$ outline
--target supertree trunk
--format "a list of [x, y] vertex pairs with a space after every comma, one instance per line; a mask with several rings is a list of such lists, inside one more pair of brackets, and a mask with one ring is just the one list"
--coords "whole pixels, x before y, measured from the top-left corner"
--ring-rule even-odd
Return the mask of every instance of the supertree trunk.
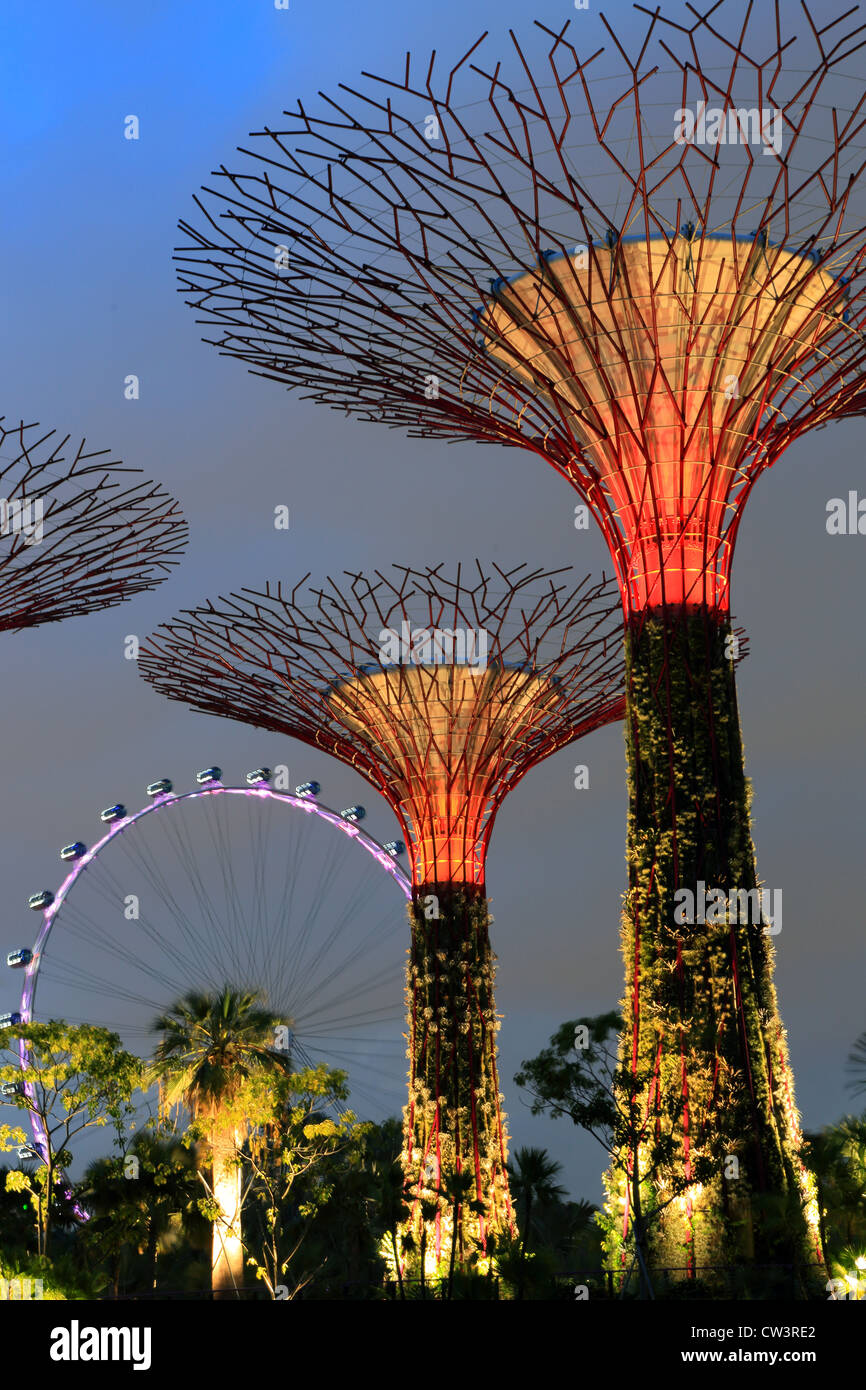
[[530, 767], [623, 714], [623, 659], [618, 602], [609, 581], [569, 583], [558, 570], [483, 568], [479, 562], [450, 580], [441, 567], [353, 575], [345, 592], [330, 579], [308, 607], [276, 586], [258, 594], [251, 590], [198, 610], [153, 637], [137, 668], [170, 697], [299, 739], [348, 763], [389, 801], [405, 838], [389, 848], [410, 856], [412, 893], [408, 999], [409, 1088], [402, 1158], [410, 1210], [397, 1263], [448, 1268], [494, 1254], [496, 1236], [513, 1229], [505, 1167], [506, 1147], [497, 1072], [493, 969], [484, 881], [485, 859], [498, 808]]
[[[475, 1251], [485, 1252], [490, 1236], [514, 1230], [506, 1171], [506, 1139], [496, 1060], [496, 1035], [499, 1026], [494, 1009], [494, 955], [490, 945], [488, 904], [482, 890], [465, 885], [437, 884], [418, 889], [409, 910], [411, 934], [407, 979], [409, 1102], [404, 1113], [404, 1166], [411, 1210], [408, 1227], [418, 1251], [426, 1205], [428, 1261], [446, 1261], [450, 1254], [455, 1207], [447, 1198], [449, 1178], [456, 1173], [472, 1174], [474, 1181], [470, 1197], [459, 1206], [456, 1236], [456, 1255], [461, 1264]], [[435, 1203], [438, 1212], [431, 1222], [430, 1214]]]
[[[650, 1261], [655, 1268], [681, 1269], [687, 1277], [745, 1261], [802, 1265], [822, 1259], [811, 1181], [800, 1160], [801, 1139], [788, 1057], [773, 984], [772, 914], [759, 896], [734, 677], [736, 641], [729, 622], [701, 609], [668, 608], [632, 617], [626, 631], [627, 689], [626, 735], [629, 773], [627, 852], [629, 877], [622, 931], [626, 978], [620, 1063], [636, 1079], [640, 1139], [632, 1154], [613, 1163], [607, 1177], [611, 1213], [608, 1248], [616, 1253], [634, 1215], [626, 1169], [638, 1161]], [[683, 1189], [699, 1172], [704, 1180]]]

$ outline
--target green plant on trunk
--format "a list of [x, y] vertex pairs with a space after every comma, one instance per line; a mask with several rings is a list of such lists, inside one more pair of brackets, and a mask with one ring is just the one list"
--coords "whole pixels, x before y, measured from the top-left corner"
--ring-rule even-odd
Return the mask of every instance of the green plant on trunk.
[[200, 1168], [200, 1178], [208, 1194], [201, 1208], [212, 1222], [212, 1290], [215, 1298], [235, 1297], [243, 1282], [242, 1199], [240, 1147], [245, 1137], [245, 1116], [238, 1100], [244, 1084], [253, 1076], [265, 1073], [275, 1078], [289, 1069], [289, 1056], [275, 1046], [276, 1030], [284, 1022], [261, 1006], [260, 996], [227, 985], [213, 994], [190, 992], [154, 1021], [152, 1031], [161, 1034], [149, 1071], [149, 1081], [159, 1083], [162, 1113], [184, 1107], [193, 1118], [196, 1137], [203, 1143], [210, 1170], [210, 1182]]
[[[407, 989], [410, 1074], [409, 1101], [405, 1114], [403, 1165], [412, 1208], [405, 1232], [413, 1238], [415, 1249], [434, 1247], [437, 1261], [447, 1258], [439, 1199], [451, 1174], [468, 1173], [474, 1181], [473, 1202], [460, 1203], [455, 1230], [456, 1258], [462, 1265], [476, 1248], [484, 1249], [488, 1236], [512, 1227], [506, 1168], [506, 1139], [496, 1060], [496, 1036], [499, 1026], [494, 1007], [494, 959], [489, 937], [489, 913], [486, 898], [464, 886], [434, 885], [416, 891], [410, 910], [411, 936]], [[424, 1218], [422, 1204], [433, 1204], [433, 1216]]]
[[[651, 1134], [640, 1142], [636, 1165], [647, 1176], [650, 1203], [666, 1203], [661, 1217], [653, 1223], [650, 1256], [656, 1267], [679, 1268], [690, 1278], [702, 1268], [746, 1262], [802, 1264], [821, 1259], [813, 1183], [805, 1169], [789, 1059], [773, 984], [773, 946], [758, 887], [734, 677], [735, 640], [729, 622], [704, 610], [677, 609], [643, 614], [630, 620], [626, 641], [626, 735], [629, 783], [627, 854], [629, 877], [621, 932], [626, 975], [620, 1057], [622, 1074], [631, 1073], [636, 1110], [656, 1133], [668, 1134], [673, 1146], [663, 1166], [650, 1161]], [[634, 1196], [619, 1164], [612, 1167], [606, 1181], [612, 1204], [624, 1206], [628, 1225]], [[694, 1155], [702, 1151], [712, 1156], [716, 1170], [697, 1180]], [[681, 1199], [670, 1204], [666, 1198], [677, 1179], [693, 1182]], [[617, 1258], [618, 1237], [612, 1230], [608, 1249]]]
[[[428, 1256], [431, 1230], [436, 1222], [437, 1227], [440, 1210], [439, 1201], [422, 1200], [420, 1204], [420, 1228], [419, 1269], [421, 1298], [426, 1301], [427, 1295]], [[438, 1272], [439, 1266], [438, 1259], [435, 1266]]]
[[[468, 1206], [471, 1210], [476, 1190], [476, 1185], [474, 1172], [449, 1172], [445, 1177], [441, 1187], [441, 1193], [444, 1204], [449, 1213], [450, 1235], [450, 1245], [448, 1261], [447, 1296], [450, 1301], [453, 1295], [456, 1257], [458, 1245], [458, 1233], [461, 1229], [463, 1209]], [[475, 1213], [483, 1217], [485, 1210], [484, 1203], [476, 1203], [474, 1207]], [[476, 1254], [473, 1250], [471, 1258]]]

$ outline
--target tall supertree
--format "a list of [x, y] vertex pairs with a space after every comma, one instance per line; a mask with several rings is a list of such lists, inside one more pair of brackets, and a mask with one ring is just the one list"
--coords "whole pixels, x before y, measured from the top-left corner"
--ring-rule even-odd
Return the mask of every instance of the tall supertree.
[[[218, 714], [305, 741], [351, 765], [388, 800], [403, 830], [412, 868], [411, 936], [407, 980], [409, 1087], [403, 1159], [417, 1247], [426, 1221], [431, 1255], [450, 1252], [452, 1209], [457, 1213], [456, 1250], [461, 1258], [513, 1224], [506, 1174], [506, 1135], [497, 1075], [494, 970], [485, 882], [486, 852], [498, 807], [525, 773], [548, 755], [623, 714], [622, 665], [615, 587], [608, 582], [571, 581], [567, 571], [481, 569], [471, 571], [393, 567], [390, 574], [351, 574], [343, 588], [330, 578], [321, 589], [268, 587], [261, 594], [250, 589], [195, 610], [162, 627], [142, 646], [138, 670], [157, 690], [200, 711]], [[469, 1174], [473, 1182], [461, 1205], [448, 1204], [452, 1174]], [[425, 1214], [425, 1203], [439, 1204], [435, 1218]]]
[[[772, 978], [772, 945], [761, 918], [733, 669], [729, 610], [731, 560], [744, 505], [758, 479], [803, 432], [864, 411], [864, 87], [840, 66], [863, 47], [865, 30], [846, 13], [819, 22], [809, 8], [720, 1], [677, 22], [639, 4], [626, 40], [601, 15], [605, 42], [581, 55], [568, 30], [538, 25], [523, 45], [513, 34], [491, 62], [475, 46], [441, 76], [434, 56], [390, 79], [370, 77], [260, 132], [198, 201], [201, 216], [178, 253], [182, 289], [221, 352], [325, 405], [423, 437], [521, 446], [547, 460], [574, 487], [603, 530], [616, 567], [626, 624], [629, 882], [623, 928], [626, 986], [621, 1061], [631, 1072], [646, 1143], [636, 1158], [645, 1207], [656, 1212], [653, 1260], [684, 1269], [742, 1261], [821, 1260], [811, 1183], [801, 1164], [799, 1119]], [[630, 1231], [634, 1189], [611, 1173], [610, 1245]], [[717, 1177], [671, 1202], [698, 1149], [715, 1155]], [[673, 1147], [670, 1167], [649, 1172], [650, 1139], [666, 1127]], [[713, 914], [697, 907], [712, 888]]]
[[109, 451], [88, 451], [83, 440], [72, 447], [69, 436], [60, 437], [34, 423], [11, 426], [0, 415], [0, 631], [24, 629], [111, 607], [153, 587], [169, 574], [187, 543], [187, 525], [175, 500], [156, 483], [134, 481], [141, 473], [104, 458]]

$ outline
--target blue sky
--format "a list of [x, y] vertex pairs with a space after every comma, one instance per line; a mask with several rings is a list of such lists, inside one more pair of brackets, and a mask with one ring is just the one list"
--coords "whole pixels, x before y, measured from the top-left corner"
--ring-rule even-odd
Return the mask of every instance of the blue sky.
[[[484, 28], [503, 37], [538, 17], [553, 25], [570, 16], [581, 42], [603, 42], [597, 7], [479, 1], [424, 6], [291, 3], [287, 12], [266, 1], [43, 5], [6, 0], [0, 22], [0, 123], [4, 153], [2, 411], [82, 436], [166, 484], [182, 502], [191, 527], [190, 551], [170, 581], [135, 603], [94, 617], [3, 638], [4, 778], [0, 864], [5, 897], [1, 949], [27, 944], [34, 924], [24, 905], [29, 892], [60, 882], [59, 847], [73, 838], [94, 839], [99, 808], [117, 799], [140, 805], [146, 782], [164, 774], [189, 785], [198, 767], [215, 761], [237, 776], [258, 763], [284, 763], [323, 782], [331, 805], [364, 798], [363, 784], [349, 771], [300, 747], [168, 704], [144, 685], [121, 653], [126, 634], [144, 634], [178, 609], [234, 587], [397, 561], [450, 562], [478, 555], [505, 563], [574, 564], [580, 573], [610, 568], [601, 538], [572, 528], [574, 496], [553, 471], [517, 451], [432, 444], [352, 422], [293, 398], [206, 347], [176, 291], [171, 252], [195, 190], [247, 135], [295, 100], [351, 82], [362, 69], [396, 70], [407, 48], [459, 55]], [[816, 1127], [850, 1108], [843, 1068], [849, 1045], [866, 1024], [860, 867], [866, 773], [863, 715], [866, 662], [862, 609], [866, 537], [828, 537], [824, 524], [827, 500], [865, 486], [863, 424], [853, 421], [800, 441], [754, 491], [741, 530], [734, 573], [734, 608], [752, 643], [738, 680], [760, 872], [767, 886], [784, 890], [784, 928], [777, 940], [777, 982], [805, 1124]], [[530, 1118], [510, 1081], [521, 1059], [536, 1053], [563, 1019], [608, 1010], [620, 997], [618, 914], [624, 879], [625, 792], [621, 730], [614, 727], [533, 770], [500, 812], [488, 865], [503, 1024], [501, 1068], [514, 1143], [549, 1144], [574, 1195], [599, 1198], [600, 1153], [569, 1129]], [[366, 793], [371, 831], [386, 840], [394, 830], [389, 811]], [[292, 530], [276, 534], [270, 519], [279, 502], [291, 507]], [[578, 760], [591, 766], [591, 791], [574, 791], [572, 769]], [[630, 4], [604, 6], [612, 21], [632, 25]], [[123, 140], [123, 121], [131, 113], [140, 119], [140, 140]], [[122, 397], [127, 373], [141, 377], [139, 401]], [[2, 1006], [14, 1006], [14, 980], [0, 976]]]

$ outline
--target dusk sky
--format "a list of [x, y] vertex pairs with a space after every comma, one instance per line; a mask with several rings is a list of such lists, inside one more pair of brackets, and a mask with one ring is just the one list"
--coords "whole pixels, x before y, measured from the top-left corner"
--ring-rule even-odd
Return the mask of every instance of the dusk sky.
[[[522, 450], [421, 441], [305, 403], [207, 346], [176, 288], [177, 220], [194, 216], [192, 196], [251, 130], [276, 122], [285, 106], [354, 81], [362, 70], [396, 72], [408, 50], [459, 57], [485, 28], [492, 46], [539, 20], [556, 27], [571, 17], [573, 42], [595, 48], [605, 41], [596, 5], [506, 0], [405, 7], [390, 0], [361, 5], [293, 0], [286, 11], [267, 0], [42, 6], [6, 0], [0, 25], [0, 104], [6, 181], [2, 286], [3, 414], [86, 439], [165, 485], [178, 498], [191, 527], [188, 552], [169, 580], [144, 597], [99, 615], [4, 637], [3, 953], [31, 943], [39, 920], [26, 906], [29, 894], [61, 883], [60, 847], [72, 840], [94, 841], [104, 805], [144, 805], [146, 783], [164, 775], [189, 788], [198, 769], [217, 762], [232, 782], [257, 765], [289, 764], [292, 780], [319, 779], [328, 805], [366, 804], [369, 833], [384, 842], [398, 833], [388, 806], [352, 771], [298, 743], [190, 711], [155, 694], [124, 657], [125, 637], [145, 634], [178, 611], [238, 588], [388, 565], [468, 561], [575, 567], [575, 577], [612, 571], [601, 534], [573, 529], [575, 494], [553, 469]], [[866, 493], [863, 422], [853, 420], [801, 439], [757, 485], [740, 529], [733, 573], [733, 610], [751, 642], [737, 677], [760, 877], [784, 899], [775, 978], [805, 1128], [814, 1129], [858, 1107], [846, 1087], [845, 1056], [866, 1025], [864, 911], [859, 889], [866, 791], [864, 582], [866, 535], [830, 536], [825, 525], [830, 499]], [[529, 774], [500, 811], [487, 864], [502, 1030], [500, 1068], [513, 1146], [545, 1144], [563, 1165], [570, 1194], [600, 1201], [601, 1150], [566, 1124], [532, 1118], [511, 1077], [565, 1019], [611, 1010], [620, 998], [619, 910], [625, 883], [625, 772], [622, 728], [616, 725], [549, 759]], [[20, 975], [4, 972], [0, 1008], [16, 1007]], [[628, 34], [633, 6], [613, 0], [604, 12]], [[124, 139], [124, 119], [132, 113], [141, 121], [138, 141]], [[290, 530], [274, 530], [274, 507], [290, 507]], [[590, 768], [589, 789], [573, 789], [577, 762]], [[140, 400], [124, 400], [124, 378], [140, 378]], [[664, 0], [664, 14], [687, 14], [679, 0]]]

